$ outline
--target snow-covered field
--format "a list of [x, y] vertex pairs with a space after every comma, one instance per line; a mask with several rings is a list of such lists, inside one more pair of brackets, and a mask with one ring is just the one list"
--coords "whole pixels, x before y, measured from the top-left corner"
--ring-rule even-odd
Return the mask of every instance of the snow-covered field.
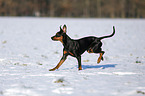
[[[47, 18], [17, 17], [0, 17], [0, 96], [140, 96], [145, 95], [145, 19], [82, 19], [74, 18], [76, 19], [68, 18]], [[59, 29], [59, 25], [67, 24], [67, 33], [71, 38], [76, 39], [86, 36], [99, 36], [107, 35], [112, 33], [112, 27], [115, 26], [116, 30], [115, 36], [111, 38], [102, 40], [103, 44], [103, 49], [106, 53], [104, 55], [104, 61], [99, 64], [97, 62], [98, 54], [90, 54], [86, 52], [82, 55], [82, 66], [84, 70], [78, 71], [77, 65], [77, 60], [74, 58], [69, 56], [62, 66], [58, 70], [50, 72], [48, 70], [56, 66], [60, 59], [62, 55], [63, 45], [59, 42], [52, 41], [51, 38]]]

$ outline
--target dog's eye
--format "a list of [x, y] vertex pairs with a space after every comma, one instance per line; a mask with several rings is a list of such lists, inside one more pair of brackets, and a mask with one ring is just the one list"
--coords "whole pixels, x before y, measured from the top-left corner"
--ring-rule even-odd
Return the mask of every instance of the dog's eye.
[[64, 34], [61, 32], [57, 32], [55, 36], [58, 37], [60, 37]]
[[60, 37], [60, 34], [58, 33], [56, 33], [56, 37]]

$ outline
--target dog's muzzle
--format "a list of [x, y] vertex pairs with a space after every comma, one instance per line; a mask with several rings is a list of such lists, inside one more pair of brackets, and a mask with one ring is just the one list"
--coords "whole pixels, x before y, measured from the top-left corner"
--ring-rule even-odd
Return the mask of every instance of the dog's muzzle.
[[51, 39], [54, 40], [54, 36], [52, 36]]
[[51, 39], [55, 41], [57, 41], [57, 38], [54, 36], [52, 36]]

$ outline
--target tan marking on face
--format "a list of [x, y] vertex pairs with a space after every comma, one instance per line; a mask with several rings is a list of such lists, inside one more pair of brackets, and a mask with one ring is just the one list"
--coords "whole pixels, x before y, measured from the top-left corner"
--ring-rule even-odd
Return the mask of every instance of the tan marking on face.
[[53, 40], [57, 40], [61, 42], [63, 45], [63, 36], [59, 37], [54, 37]]

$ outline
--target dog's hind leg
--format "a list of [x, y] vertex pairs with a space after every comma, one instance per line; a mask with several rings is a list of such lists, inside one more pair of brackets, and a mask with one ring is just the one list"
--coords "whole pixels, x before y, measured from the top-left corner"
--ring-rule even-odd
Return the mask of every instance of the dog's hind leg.
[[101, 59], [103, 62], [104, 58], [103, 60], [103, 54], [106, 52], [102, 51], [98, 54], [100, 54], [99, 59], [98, 57], [97, 63], [100, 63]]
[[95, 48], [97, 49], [93, 52], [95, 53], [99, 53], [100, 55], [97, 61], [98, 65], [102, 59], [102, 62], [104, 60], [103, 55], [103, 54], [106, 52], [102, 51], [102, 48]]
[[87, 51], [89, 53], [99, 53], [100, 55], [97, 61], [97, 63], [100, 63], [101, 59], [103, 62], [103, 54], [106, 52], [102, 51], [101, 45], [102, 47], [102, 42], [96, 42], [94, 43], [93, 43]]

